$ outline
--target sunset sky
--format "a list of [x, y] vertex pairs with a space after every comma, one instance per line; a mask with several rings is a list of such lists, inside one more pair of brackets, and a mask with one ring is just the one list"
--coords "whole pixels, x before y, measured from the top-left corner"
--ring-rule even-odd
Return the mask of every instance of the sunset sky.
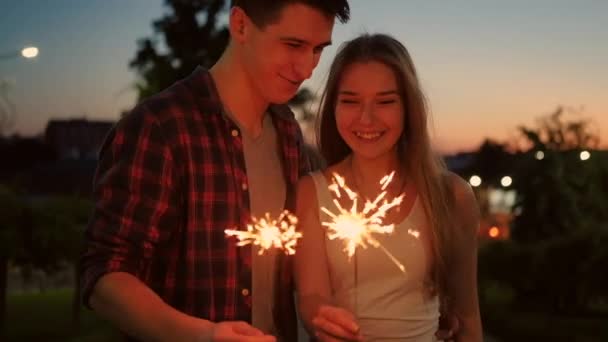
[[[381, 0], [350, 0], [352, 19], [347, 25], [337, 24], [333, 35], [334, 45], [326, 50], [313, 78], [306, 85], [317, 91], [321, 89], [328, 65], [340, 43], [364, 32], [380, 32], [392, 34], [407, 46], [416, 64], [433, 113], [436, 145], [444, 152], [475, 149], [485, 136], [504, 142], [513, 136], [518, 125], [532, 125], [536, 117], [549, 114], [561, 105], [579, 110], [584, 116], [593, 120], [605, 147], [608, 142], [608, 29], [608, 1], [597, 0], [575, 1], [562, 0], [510, 1], [502, 2], [475, 0], [460, 2]], [[127, 66], [137, 47], [137, 39], [152, 35], [151, 22], [166, 10], [162, 0], [50, 0], [0, 1], [0, 56], [30, 44], [40, 47], [40, 54], [34, 61], [17, 58], [0, 60], [0, 78], [11, 83], [10, 97], [19, 110], [15, 131], [25, 135], [41, 133], [49, 118], [86, 117], [90, 119], [117, 119], [121, 112], [134, 104], [135, 92], [130, 88], [136, 76]]]

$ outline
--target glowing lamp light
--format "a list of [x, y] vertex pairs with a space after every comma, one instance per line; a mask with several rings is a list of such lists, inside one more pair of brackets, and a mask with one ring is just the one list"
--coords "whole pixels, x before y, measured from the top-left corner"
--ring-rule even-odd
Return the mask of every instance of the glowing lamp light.
[[21, 50], [21, 55], [26, 58], [34, 58], [39, 54], [39, 50], [37, 47], [29, 46], [30, 47], [26, 47]]
[[545, 156], [544, 152], [542, 151], [537, 151], [535, 155], [535, 158], [538, 160], [543, 160]]
[[482, 184], [482, 180], [481, 177], [477, 176], [478, 175], [474, 175], [470, 177], [469, 181], [470, 185], [474, 187], [478, 187]]

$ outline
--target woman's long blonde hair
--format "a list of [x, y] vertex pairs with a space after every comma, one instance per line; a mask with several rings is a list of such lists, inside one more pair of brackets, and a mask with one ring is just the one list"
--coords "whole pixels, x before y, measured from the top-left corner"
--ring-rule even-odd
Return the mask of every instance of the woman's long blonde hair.
[[322, 96], [317, 128], [317, 137], [320, 150], [328, 165], [336, 164], [351, 154], [351, 149], [341, 137], [338, 131], [335, 118], [335, 111], [340, 81], [346, 68], [353, 63], [375, 61], [388, 66], [395, 74], [399, 92], [404, 108], [404, 129], [398, 143], [398, 152], [406, 173], [416, 185], [427, 218], [430, 225], [433, 260], [431, 282], [428, 289], [433, 293], [446, 294], [446, 278], [450, 248], [451, 202], [451, 193], [446, 174], [446, 168], [442, 159], [436, 155], [432, 149], [427, 124], [427, 105], [411, 58], [407, 50], [399, 41], [385, 34], [365, 34], [343, 44], [331, 66], [326, 86]]

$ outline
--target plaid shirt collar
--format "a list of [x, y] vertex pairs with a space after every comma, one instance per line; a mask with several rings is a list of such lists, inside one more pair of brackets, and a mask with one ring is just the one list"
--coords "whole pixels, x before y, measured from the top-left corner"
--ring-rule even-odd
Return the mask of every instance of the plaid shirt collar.
[[[184, 83], [199, 100], [198, 105], [200, 113], [221, 113], [225, 110], [218, 93], [215, 82], [209, 71], [201, 67], [197, 67], [193, 73], [188, 77], [184, 79]], [[268, 110], [274, 122], [282, 126], [289, 125], [293, 125], [294, 121], [294, 117], [292, 112], [286, 105], [278, 104], [270, 104]]]

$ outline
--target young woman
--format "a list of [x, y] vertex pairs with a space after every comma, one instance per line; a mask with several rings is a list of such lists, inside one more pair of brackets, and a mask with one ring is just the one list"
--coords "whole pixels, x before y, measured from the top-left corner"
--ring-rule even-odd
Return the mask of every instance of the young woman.
[[[405, 47], [392, 37], [380, 34], [366, 34], [346, 43], [336, 57], [331, 67], [322, 103], [318, 136], [321, 152], [329, 168], [302, 178], [298, 185], [297, 212], [304, 235], [296, 254], [295, 269], [300, 315], [310, 333], [322, 341], [434, 341], [441, 310], [449, 310], [460, 321], [457, 341], [482, 341], [476, 282], [478, 209], [473, 192], [466, 182], [446, 169], [440, 158], [433, 153], [427, 127], [427, 109], [413, 63]], [[389, 235], [374, 235], [405, 267], [405, 274], [378, 248], [358, 249], [354, 258], [348, 260], [342, 240], [328, 240], [326, 227], [321, 224], [331, 219], [320, 208], [336, 211], [332, 195], [328, 188], [334, 173], [341, 175], [351, 189], [358, 193], [361, 199], [374, 199], [380, 192], [379, 180], [394, 170], [396, 174], [387, 189], [387, 199], [406, 193], [403, 202], [387, 213], [384, 223], [395, 224], [395, 231]], [[342, 206], [350, 208], [350, 201], [344, 196], [338, 200]], [[407, 231], [418, 231], [417, 238]]]

